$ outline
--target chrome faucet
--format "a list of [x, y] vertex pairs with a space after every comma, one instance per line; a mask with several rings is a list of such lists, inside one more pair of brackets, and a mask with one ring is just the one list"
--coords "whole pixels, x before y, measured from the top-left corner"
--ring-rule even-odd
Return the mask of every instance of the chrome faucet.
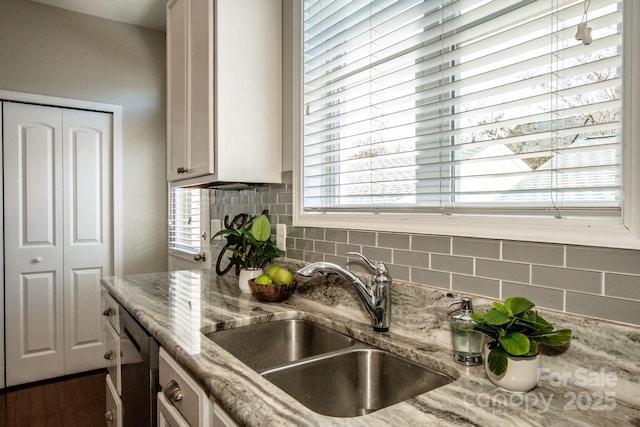
[[392, 280], [385, 265], [381, 262], [375, 265], [364, 255], [356, 252], [348, 252], [347, 255], [354, 255], [360, 257], [374, 272], [370, 285], [368, 285], [350, 271], [336, 264], [325, 262], [318, 262], [310, 264], [298, 270], [297, 274], [307, 277], [311, 277], [318, 272], [334, 273], [344, 278], [356, 287], [358, 294], [362, 300], [372, 320], [374, 331], [381, 332], [388, 332], [391, 321], [391, 288]]

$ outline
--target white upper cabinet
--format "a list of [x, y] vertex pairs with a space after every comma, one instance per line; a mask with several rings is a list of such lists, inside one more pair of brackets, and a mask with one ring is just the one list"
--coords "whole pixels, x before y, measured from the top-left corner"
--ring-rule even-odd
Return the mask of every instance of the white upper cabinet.
[[169, 181], [180, 181], [180, 186], [214, 182], [275, 183], [281, 182], [282, 156], [281, 70], [282, 44], [282, 0], [168, 0], [167, 5], [168, 122], [167, 129], [167, 177]]

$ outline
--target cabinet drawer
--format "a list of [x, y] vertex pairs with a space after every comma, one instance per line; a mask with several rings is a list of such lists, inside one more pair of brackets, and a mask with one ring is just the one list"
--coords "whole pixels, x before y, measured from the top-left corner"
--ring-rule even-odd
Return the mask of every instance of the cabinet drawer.
[[121, 366], [120, 359], [121, 355], [120, 338], [110, 323], [104, 323], [105, 345], [105, 350], [104, 357], [107, 370], [113, 381], [118, 395], [121, 395]]
[[119, 315], [119, 304], [109, 295], [107, 291], [103, 289], [102, 292], [102, 315], [106, 318], [118, 335], [120, 334]]
[[105, 424], [108, 427], [122, 427], [122, 403], [118, 393], [109, 374], [106, 375], [106, 401]]
[[158, 427], [190, 427], [190, 426], [168, 398], [161, 392], [157, 394], [158, 422]]
[[[159, 369], [160, 385], [164, 394], [169, 402], [175, 407], [184, 418], [190, 426], [198, 426], [209, 425], [209, 415], [210, 407], [208, 399], [204, 390], [184, 369], [177, 364], [165, 350], [160, 348]], [[182, 396], [182, 400], [172, 399], [168, 395], [172, 389]], [[180, 390], [175, 390], [177, 386]]]

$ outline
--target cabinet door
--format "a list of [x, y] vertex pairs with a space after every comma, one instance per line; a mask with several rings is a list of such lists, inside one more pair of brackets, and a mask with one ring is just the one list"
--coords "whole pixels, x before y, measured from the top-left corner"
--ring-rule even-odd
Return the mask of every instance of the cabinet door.
[[63, 256], [62, 147], [62, 109], [23, 104], [5, 103], [3, 112], [5, 237], [5, 277], [6, 385], [10, 386], [64, 375], [63, 294]]
[[105, 351], [104, 355], [100, 359], [104, 364], [114, 384], [117, 394], [121, 394], [122, 389], [121, 382], [121, 343], [120, 338], [113, 328], [110, 323], [106, 322], [104, 324], [104, 331]]
[[106, 377], [106, 400], [105, 423], [106, 427], [122, 427], [122, 403], [109, 374]]
[[189, 177], [195, 177], [214, 173], [214, 80], [213, 56], [214, 35], [213, 0], [197, 0], [190, 3], [189, 53], [189, 105], [190, 135], [187, 153], [188, 159], [188, 171], [185, 175]]
[[213, 11], [213, 0], [174, 0], [167, 3], [167, 64], [168, 86], [167, 171], [168, 180], [173, 181], [214, 173], [214, 124], [213, 45], [214, 30]]
[[188, 66], [188, 37], [187, 33], [188, 23], [188, 0], [174, 0], [167, 3], [166, 18], [167, 74], [167, 179], [172, 181], [183, 177], [182, 169], [186, 169], [187, 163], [188, 125], [188, 84], [187, 80]]

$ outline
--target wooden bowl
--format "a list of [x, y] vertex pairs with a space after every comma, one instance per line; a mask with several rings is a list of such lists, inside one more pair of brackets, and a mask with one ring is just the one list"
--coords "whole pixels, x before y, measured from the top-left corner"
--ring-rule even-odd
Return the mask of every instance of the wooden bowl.
[[252, 290], [253, 295], [259, 300], [269, 302], [280, 302], [289, 298], [295, 290], [297, 286], [297, 281], [287, 284], [267, 284], [269, 285], [256, 284], [254, 279], [249, 280], [249, 285]]

